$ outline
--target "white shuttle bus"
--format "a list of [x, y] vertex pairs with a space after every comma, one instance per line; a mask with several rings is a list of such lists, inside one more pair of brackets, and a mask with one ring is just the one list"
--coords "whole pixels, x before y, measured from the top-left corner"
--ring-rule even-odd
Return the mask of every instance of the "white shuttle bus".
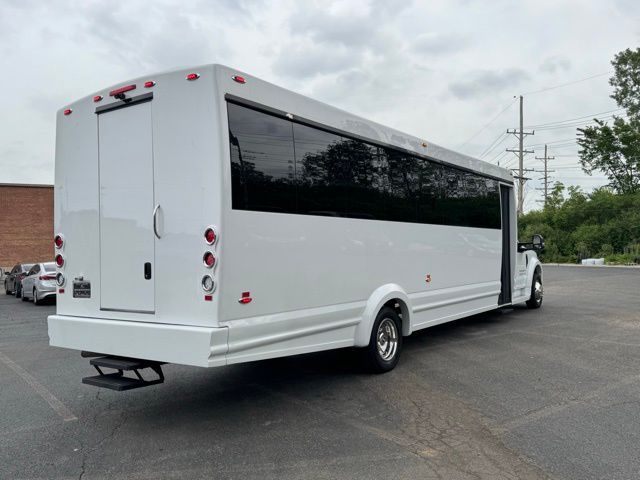
[[65, 106], [57, 114], [55, 182], [55, 249], [57, 268], [57, 313], [48, 317], [49, 344], [82, 351], [99, 373], [82, 382], [123, 391], [163, 381], [162, 363], [211, 367], [344, 347], [360, 347], [372, 370], [385, 372], [397, 364], [404, 337], [419, 329], [522, 302], [535, 309], [542, 304], [542, 269], [535, 251], [542, 247], [541, 236], [524, 245], [517, 242], [514, 180], [508, 170], [454, 152], [340, 110], [224, 66], [206, 65], [126, 81]]

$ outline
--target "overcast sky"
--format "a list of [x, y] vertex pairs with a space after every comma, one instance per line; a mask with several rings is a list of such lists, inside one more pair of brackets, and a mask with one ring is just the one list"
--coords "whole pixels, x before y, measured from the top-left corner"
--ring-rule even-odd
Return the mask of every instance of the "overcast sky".
[[[514, 95], [525, 94], [525, 125], [547, 124], [615, 110], [608, 83], [613, 55], [624, 48], [640, 46], [640, 2], [635, 0], [597, 1], [542, 0], [517, 2], [460, 0], [400, 1], [212, 1], [58, 1], [0, 0], [0, 182], [53, 183], [55, 111], [66, 103], [132, 77], [193, 64], [222, 63], [427, 140], [509, 167], [515, 166], [515, 156], [503, 150], [516, 144], [515, 137], [499, 138], [506, 128], [517, 127], [517, 103], [512, 103]], [[557, 170], [553, 178], [589, 189], [607, 182], [602, 176], [586, 177], [576, 165], [575, 127], [547, 125], [526, 140], [540, 156], [547, 141]], [[527, 182], [527, 209], [535, 207], [540, 181]], [[540, 168], [542, 164], [529, 155], [524, 166]], [[542, 90], [589, 77], [593, 78], [562, 87]]]

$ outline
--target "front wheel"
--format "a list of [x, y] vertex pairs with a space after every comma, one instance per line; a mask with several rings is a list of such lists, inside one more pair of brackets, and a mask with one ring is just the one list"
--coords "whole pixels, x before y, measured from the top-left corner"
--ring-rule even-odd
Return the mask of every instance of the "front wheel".
[[369, 344], [365, 349], [364, 353], [365, 359], [368, 369], [376, 373], [383, 373], [392, 370], [398, 362], [402, 346], [402, 339], [401, 320], [397, 313], [392, 309], [388, 307], [384, 307], [379, 312], [373, 325]]
[[38, 300], [37, 289], [34, 288], [33, 293], [33, 302], [35, 305], [39, 305], [41, 303], [39, 299]]
[[527, 307], [531, 309], [536, 309], [541, 307], [543, 299], [543, 292], [542, 277], [540, 271], [536, 271], [534, 274], [531, 289], [531, 294], [530, 298], [526, 303]]

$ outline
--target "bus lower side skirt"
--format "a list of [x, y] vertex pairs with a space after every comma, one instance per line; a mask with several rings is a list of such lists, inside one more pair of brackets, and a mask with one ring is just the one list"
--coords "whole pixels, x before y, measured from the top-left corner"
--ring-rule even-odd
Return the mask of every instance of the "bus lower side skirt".
[[[157, 384], [164, 382], [164, 375], [162, 371], [162, 362], [158, 362], [115, 356], [104, 356], [90, 359], [90, 364], [98, 371], [99, 375], [82, 378], [82, 383], [98, 387], [121, 391], [135, 389]], [[139, 370], [150, 369], [156, 374], [158, 378], [151, 380], [144, 379]], [[134, 373], [136, 377], [128, 377], [124, 375], [124, 371], [130, 371]], [[116, 370], [114, 373], [104, 373], [102, 368], [108, 368]]]

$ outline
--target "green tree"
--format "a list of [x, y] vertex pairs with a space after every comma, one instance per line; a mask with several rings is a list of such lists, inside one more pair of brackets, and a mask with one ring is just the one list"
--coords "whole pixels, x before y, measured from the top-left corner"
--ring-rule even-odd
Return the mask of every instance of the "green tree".
[[620, 194], [640, 192], [640, 48], [634, 50], [628, 49], [617, 54], [612, 62], [614, 73], [609, 82], [615, 88], [612, 97], [620, 107], [626, 110], [627, 119], [614, 115], [612, 125], [594, 118], [596, 125], [577, 129], [580, 133], [578, 138], [580, 161], [585, 172], [590, 175], [595, 171], [602, 171], [609, 180], [609, 186]]

